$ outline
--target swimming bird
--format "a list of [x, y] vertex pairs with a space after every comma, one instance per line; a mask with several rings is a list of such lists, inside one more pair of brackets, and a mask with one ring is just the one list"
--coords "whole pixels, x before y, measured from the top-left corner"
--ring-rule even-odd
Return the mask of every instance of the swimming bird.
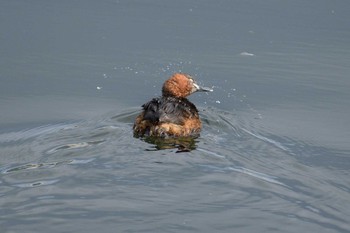
[[133, 129], [135, 137], [151, 136], [160, 137], [198, 137], [202, 126], [196, 106], [187, 99], [186, 97], [195, 92], [209, 92], [213, 91], [211, 88], [199, 86], [191, 75], [183, 73], [175, 73], [167, 80], [165, 82], [162, 88], [162, 97], [154, 98], [150, 101], [142, 105], [143, 111], [137, 117], [134, 124]]

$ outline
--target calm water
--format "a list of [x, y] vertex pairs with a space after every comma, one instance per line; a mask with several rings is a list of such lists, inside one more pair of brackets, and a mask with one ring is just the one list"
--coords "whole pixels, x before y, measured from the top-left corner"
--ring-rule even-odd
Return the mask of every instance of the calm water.
[[[350, 56], [350, 1], [277, 1], [273, 0], [211, 1], [43, 1], [15, 1], [1, 0], [0, 5], [0, 219], [0, 233], [29, 232], [267, 232], [350, 232]], [[195, 94], [189, 98], [198, 106], [204, 126], [201, 137], [196, 140], [196, 150], [184, 153], [176, 153], [176, 149], [157, 150], [155, 145], [133, 138], [131, 130], [134, 119], [143, 103], [159, 94], [163, 81], [174, 72], [180, 71], [192, 74], [201, 83], [214, 88], [214, 92], [207, 94]]]

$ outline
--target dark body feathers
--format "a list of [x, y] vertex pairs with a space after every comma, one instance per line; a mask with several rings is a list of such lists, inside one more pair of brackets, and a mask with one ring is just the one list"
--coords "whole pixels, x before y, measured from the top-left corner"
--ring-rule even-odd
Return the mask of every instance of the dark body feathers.
[[185, 98], [179, 98], [167, 96], [152, 99], [152, 100], [142, 105], [143, 111], [136, 119], [134, 126], [134, 136], [198, 136], [201, 128], [201, 123], [199, 118], [198, 111], [194, 104], [193, 104]]
[[198, 117], [198, 111], [195, 105], [189, 101], [185, 98], [165, 97], [158, 97], [160, 98], [155, 98], [148, 102], [142, 105], [144, 111], [144, 115], [143, 119], [155, 123], [161, 122], [164, 123], [172, 123], [182, 125], [186, 119], [189, 119], [194, 117]]

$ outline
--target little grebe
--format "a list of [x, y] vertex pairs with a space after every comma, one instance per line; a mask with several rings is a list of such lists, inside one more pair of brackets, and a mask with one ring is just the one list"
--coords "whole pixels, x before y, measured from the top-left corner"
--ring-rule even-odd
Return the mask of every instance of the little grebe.
[[162, 97], [154, 98], [150, 101], [142, 105], [143, 111], [136, 119], [133, 128], [135, 137], [149, 136], [164, 137], [189, 137], [187, 136], [198, 137], [201, 129], [201, 123], [197, 109], [195, 105], [189, 101], [186, 97], [195, 92], [200, 91], [208, 92], [209, 91], [214, 91], [210, 88], [204, 87], [200, 87], [190, 75], [181, 73], [176, 73], [167, 80], [165, 82], [162, 89]]

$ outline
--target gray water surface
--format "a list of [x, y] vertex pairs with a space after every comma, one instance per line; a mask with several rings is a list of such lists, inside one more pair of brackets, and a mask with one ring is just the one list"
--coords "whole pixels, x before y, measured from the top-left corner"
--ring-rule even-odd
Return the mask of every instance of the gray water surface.
[[[256, 1], [79, 1], [0, 1], [0, 232], [268, 232], [350, 232], [350, 145], [350, 65], [350, 3], [346, 1]], [[132, 137], [132, 126], [142, 104], [160, 94], [162, 82], [174, 72], [185, 72], [195, 76], [199, 83], [212, 87], [214, 92], [207, 94], [196, 93], [189, 98], [198, 107], [203, 123], [202, 136], [195, 140], [195, 149], [190, 152], [176, 153], [177, 149], [157, 150], [157, 146]]]

